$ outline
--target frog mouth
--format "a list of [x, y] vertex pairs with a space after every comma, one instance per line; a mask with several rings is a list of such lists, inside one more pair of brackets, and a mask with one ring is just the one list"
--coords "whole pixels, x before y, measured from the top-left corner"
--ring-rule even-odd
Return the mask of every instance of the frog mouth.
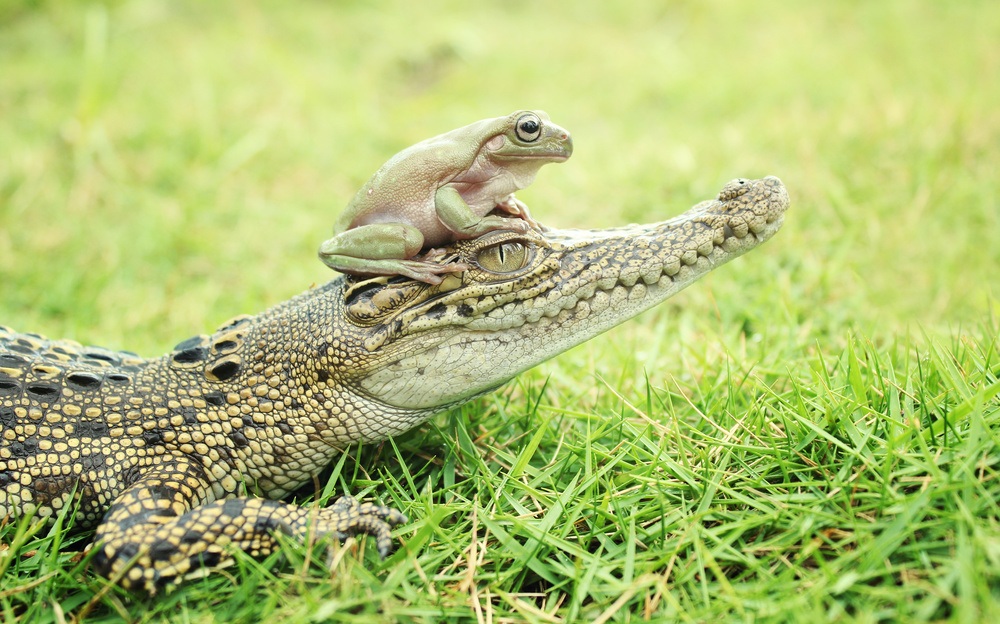
[[569, 159], [573, 151], [563, 151], [556, 153], [548, 153], [526, 154], [517, 155], [516, 158], [529, 160], [532, 159], [540, 159], [563, 162]]

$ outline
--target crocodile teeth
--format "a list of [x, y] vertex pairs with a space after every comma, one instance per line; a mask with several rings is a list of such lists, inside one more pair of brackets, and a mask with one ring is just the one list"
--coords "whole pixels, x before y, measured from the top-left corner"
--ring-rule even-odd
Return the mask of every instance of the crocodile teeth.
[[605, 277], [597, 281], [596, 286], [601, 290], [605, 291], [610, 290], [615, 287], [618, 283], [618, 275], [613, 275], [611, 276]]
[[605, 291], [601, 291], [596, 293], [590, 301], [590, 308], [595, 314], [599, 314], [609, 307], [611, 300], [610, 296]]
[[658, 282], [662, 275], [661, 268], [658, 266], [653, 266], [642, 271], [641, 276], [643, 283], [650, 285]]
[[619, 276], [618, 281], [621, 284], [627, 287], [631, 287], [635, 284], [639, 277], [639, 270], [630, 266], [623, 269]]
[[593, 295], [597, 287], [596, 283], [592, 282], [578, 289], [576, 293], [576, 297], [583, 300], [590, 299]]

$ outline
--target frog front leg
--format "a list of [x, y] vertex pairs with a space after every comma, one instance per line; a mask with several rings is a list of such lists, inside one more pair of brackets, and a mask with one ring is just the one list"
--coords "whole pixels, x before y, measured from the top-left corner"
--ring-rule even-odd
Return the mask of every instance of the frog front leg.
[[522, 219], [528, 223], [531, 227], [540, 232], [544, 232], [547, 228], [533, 218], [526, 204], [518, 199], [511, 193], [505, 198], [497, 203], [497, 208], [514, 216]]
[[462, 239], [472, 239], [492, 231], [501, 230], [512, 230], [522, 233], [526, 233], [531, 225], [521, 218], [506, 218], [493, 215], [488, 215], [481, 217], [476, 216], [457, 190], [448, 186], [438, 189], [435, 195], [435, 208], [437, 216], [443, 225]]
[[401, 275], [430, 284], [439, 284], [443, 279], [439, 274], [468, 270], [469, 266], [463, 263], [453, 263], [441, 264], [410, 259], [420, 254], [425, 239], [419, 229], [402, 223], [376, 223], [353, 228], [340, 233], [320, 245], [319, 257], [328, 266], [343, 273], [371, 275]]

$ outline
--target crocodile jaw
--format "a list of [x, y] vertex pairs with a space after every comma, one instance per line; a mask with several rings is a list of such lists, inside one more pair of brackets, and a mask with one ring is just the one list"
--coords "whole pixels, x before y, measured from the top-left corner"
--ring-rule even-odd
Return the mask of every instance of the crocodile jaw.
[[[486, 278], [474, 270], [439, 287], [404, 285], [424, 289], [417, 304], [386, 315], [379, 325], [369, 328], [370, 366], [347, 384], [370, 399], [402, 410], [441, 411], [497, 388], [514, 376], [655, 306], [717, 267], [765, 242], [780, 229], [789, 201], [787, 191], [777, 177], [756, 180], [736, 180], [727, 185], [715, 200], [704, 201], [684, 214], [664, 222], [600, 230], [549, 230], [535, 244], [530, 270], [512, 277]], [[461, 244], [453, 247], [461, 254]]]

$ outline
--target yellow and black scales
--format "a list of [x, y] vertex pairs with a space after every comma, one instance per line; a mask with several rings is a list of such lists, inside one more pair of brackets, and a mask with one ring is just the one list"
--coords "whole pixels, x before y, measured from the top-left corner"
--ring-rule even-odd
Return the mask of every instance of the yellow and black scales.
[[500, 231], [449, 246], [440, 262], [457, 258], [473, 267], [434, 286], [397, 277], [362, 280], [341, 277], [253, 317], [238, 317], [213, 333], [185, 340], [167, 355], [155, 359], [0, 329], [0, 518], [51, 517], [67, 506], [76, 506], [76, 527], [95, 527], [96, 568], [128, 588], [149, 591], [227, 561], [234, 548], [259, 556], [276, 548], [275, 531], [294, 535], [370, 533], [383, 556], [391, 547], [391, 527], [407, 520], [398, 510], [342, 498], [329, 508], [304, 508], [275, 500], [307, 482], [347, 445], [401, 434], [433, 415], [496, 388], [511, 377], [655, 305], [719, 265], [759, 245], [778, 230], [789, 202], [779, 179], [731, 181], [716, 198], [664, 223], [596, 231], [547, 231], [544, 236]]

